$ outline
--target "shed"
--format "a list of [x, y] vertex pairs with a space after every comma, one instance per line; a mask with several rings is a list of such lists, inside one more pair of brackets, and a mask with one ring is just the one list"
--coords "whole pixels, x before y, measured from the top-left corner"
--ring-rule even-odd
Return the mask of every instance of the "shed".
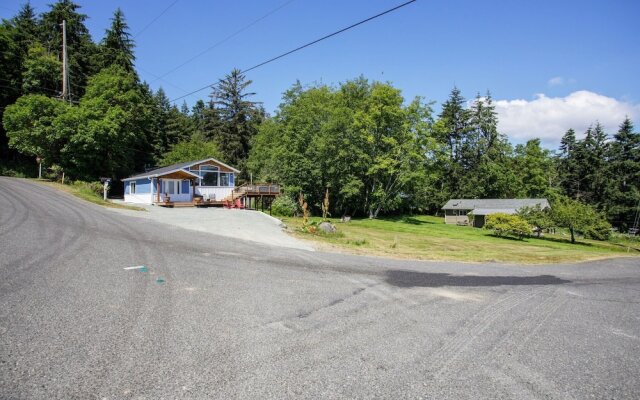
[[[527, 207], [534, 207], [538, 205], [543, 209], [550, 207], [548, 200], [543, 198], [538, 199], [450, 199], [442, 208], [445, 213], [445, 223], [450, 224], [462, 224], [466, 225], [473, 224], [474, 227], [480, 227], [484, 226], [486, 216], [497, 213], [515, 214], [521, 209]], [[469, 219], [472, 214], [473, 220]]]

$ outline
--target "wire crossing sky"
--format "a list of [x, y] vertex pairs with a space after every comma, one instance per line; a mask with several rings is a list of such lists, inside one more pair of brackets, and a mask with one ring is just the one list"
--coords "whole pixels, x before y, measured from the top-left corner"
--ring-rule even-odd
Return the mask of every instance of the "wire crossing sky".
[[[246, 69], [242, 70], [243, 74], [282, 58], [320, 42], [356, 27], [406, 6], [416, 1], [417, 0], [411, 0], [397, 6], [360, 21], [308, 43], [297, 47], [291, 50], [260, 63]], [[208, 88], [216, 83], [211, 83], [201, 88], [191, 92], [170, 101], [173, 102], [179, 100]]]
[[[371, 23], [367, 23], [248, 72], [255, 101], [261, 101], [269, 113], [276, 110], [285, 91], [298, 81], [303, 85], [327, 84], [332, 85], [362, 76], [371, 80], [388, 81], [401, 90], [407, 102], [417, 95], [436, 102], [433, 109], [437, 113], [455, 84], [468, 100], [489, 90], [495, 102], [500, 122], [499, 129], [517, 143], [540, 136], [546, 146], [555, 147], [562, 134], [571, 126], [579, 134], [596, 121], [602, 122], [609, 134], [628, 114], [640, 127], [640, 40], [640, 25], [636, 20], [640, 12], [640, 2], [629, 0], [542, 0], [534, 2], [421, 0]], [[210, 94], [205, 92], [183, 98], [187, 93], [209, 82], [216, 82], [235, 68], [246, 70], [261, 60], [269, 60], [289, 49], [296, 49], [302, 43], [310, 43], [341, 27], [346, 27], [363, 18], [397, 6], [403, 0], [322, 0], [242, 0], [230, 2], [195, 0], [108, 0], [100, 1], [76, 0], [81, 6], [80, 11], [88, 15], [86, 23], [95, 41], [101, 40], [116, 8], [121, 7], [136, 43], [136, 64], [140, 77], [156, 90], [162, 87], [170, 99], [193, 102]], [[0, 18], [12, 18], [25, 0], [4, 0], [0, 9]], [[30, 0], [37, 12], [46, 11], [51, 0]]]

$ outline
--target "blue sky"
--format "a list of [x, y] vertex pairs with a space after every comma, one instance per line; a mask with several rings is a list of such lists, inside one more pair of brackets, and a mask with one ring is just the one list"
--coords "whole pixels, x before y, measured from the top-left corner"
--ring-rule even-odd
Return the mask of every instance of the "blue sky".
[[[441, 104], [455, 84], [468, 99], [489, 89], [498, 103], [502, 129], [516, 143], [538, 135], [551, 147], [569, 126], [581, 131], [598, 119], [612, 132], [625, 115], [630, 115], [640, 128], [640, 25], [636, 22], [640, 12], [639, 1], [437, 1], [420, 0], [404, 8], [249, 73], [255, 97], [271, 113], [277, 108], [283, 92], [298, 79], [304, 84], [341, 82], [362, 75], [370, 79], [389, 81], [402, 90], [407, 99], [420, 95]], [[264, 0], [231, 2], [180, 0], [135, 39], [139, 74], [155, 88], [162, 86], [172, 99], [217, 80], [235, 67], [243, 69], [403, 2], [399, 0], [357, 1]], [[77, 1], [89, 18], [87, 24], [95, 41], [101, 39], [116, 7], [122, 7], [134, 36], [175, 0], [97, 1]], [[161, 75], [283, 4], [282, 8], [235, 37], [160, 80], [155, 80], [152, 74]], [[0, 17], [10, 18], [24, 1], [4, 0], [0, 10]], [[41, 13], [52, 0], [34, 0], [30, 3]], [[207, 98], [208, 90], [186, 98], [189, 106], [199, 98]]]

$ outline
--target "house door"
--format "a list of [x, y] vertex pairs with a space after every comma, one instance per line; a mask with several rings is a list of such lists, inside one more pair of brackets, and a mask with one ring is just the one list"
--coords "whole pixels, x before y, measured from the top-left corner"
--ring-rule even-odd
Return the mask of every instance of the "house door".
[[170, 179], [166, 179], [162, 181], [163, 189], [162, 193], [164, 201], [165, 196], [169, 197], [171, 202], [182, 201], [191, 201], [190, 185], [183, 185], [183, 180]]

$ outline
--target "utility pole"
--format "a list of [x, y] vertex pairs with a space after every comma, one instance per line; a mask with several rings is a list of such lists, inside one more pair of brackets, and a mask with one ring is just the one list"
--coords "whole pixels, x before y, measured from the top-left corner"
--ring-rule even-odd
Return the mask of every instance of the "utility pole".
[[62, 97], [63, 101], [66, 100], [70, 100], [70, 94], [68, 78], [68, 62], [67, 55], [66, 32], [66, 20], [63, 20], [62, 25], [62, 38], [63, 42], [62, 47], [62, 62], [63, 66], [62, 77]]

